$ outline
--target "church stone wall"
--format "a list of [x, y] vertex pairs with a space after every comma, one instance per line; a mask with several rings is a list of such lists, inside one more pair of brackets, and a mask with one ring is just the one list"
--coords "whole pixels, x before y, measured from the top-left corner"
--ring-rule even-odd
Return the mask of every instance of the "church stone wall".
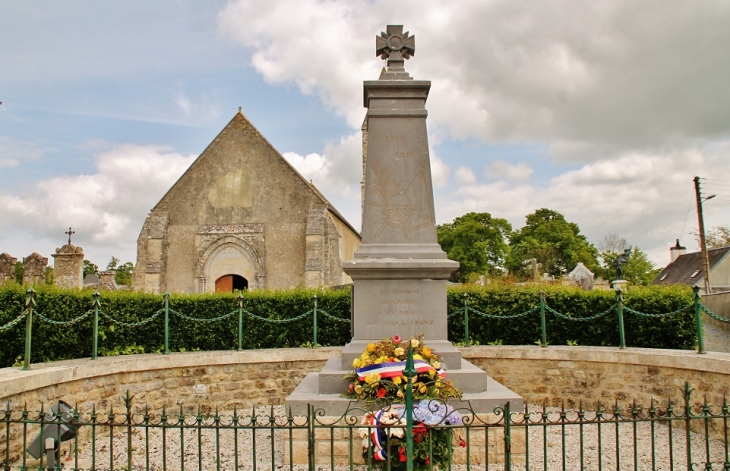
[[[250, 288], [269, 288], [273, 289], [341, 283], [342, 278], [324, 256], [336, 256], [339, 267], [341, 250], [327, 236], [337, 232], [327, 216], [328, 203], [311, 184], [301, 177], [242, 114], [238, 113], [160, 201], [145, 222], [138, 240], [138, 261], [133, 284], [135, 289], [153, 292], [212, 292], [221, 267], [230, 266], [233, 273], [247, 278]], [[350, 227], [343, 223], [350, 245], [360, 238]], [[321, 220], [321, 230], [310, 234], [313, 213]]]

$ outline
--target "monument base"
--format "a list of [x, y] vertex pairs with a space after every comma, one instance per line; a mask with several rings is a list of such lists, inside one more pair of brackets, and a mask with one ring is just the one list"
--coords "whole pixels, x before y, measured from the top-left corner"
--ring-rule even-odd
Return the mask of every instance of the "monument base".
[[[294, 415], [306, 415], [310, 404], [317, 410], [322, 410], [326, 416], [339, 417], [349, 409], [366, 410], [367, 406], [362, 401], [355, 401], [340, 396], [347, 390], [349, 382], [343, 377], [353, 369], [351, 365], [353, 359], [364, 350], [366, 343], [353, 341], [345, 347], [341, 358], [330, 358], [319, 373], [309, 373], [286, 399], [286, 408]], [[524, 406], [524, 399], [514, 392], [490, 377], [487, 373], [461, 357], [461, 353], [448, 342], [428, 342], [429, 346], [443, 358], [446, 369], [447, 378], [462, 392], [462, 400], [449, 400], [449, 404], [458, 409], [467, 409], [475, 413], [493, 413], [496, 407], [503, 407], [509, 401], [512, 410], [521, 410]]]

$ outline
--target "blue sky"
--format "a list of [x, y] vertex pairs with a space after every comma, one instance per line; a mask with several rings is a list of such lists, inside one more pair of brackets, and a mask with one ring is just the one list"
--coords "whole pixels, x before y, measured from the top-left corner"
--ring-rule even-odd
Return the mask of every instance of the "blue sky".
[[416, 38], [416, 54], [405, 66], [414, 78], [433, 81], [427, 105], [438, 222], [446, 222], [468, 211], [485, 211], [521, 227], [526, 215], [543, 206], [556, 210], [578, 225], [593, 243], [612, 233], [645, 250], [658, 266], [668, 263], [668, 249], [677, 237], [692, 250], [696, 247], [691, 232], [696, 229], [692, 177], [707, 177], [707, 190], [719, 196], [705, 204], [707, 227], [730, 224], [730, 67], [726, 51], [730, 49], [730, 5], [720, 2], [598, 0], [583, 4], [554, 0], [533, 4], [504, 0], [451, 2], [406, 0], [395, 11], [387, 0], [341, 2], [308, 0], [244, 1], [0, 2], [0, 103], [0, 251], [21, 258], [35, 251], [49, 257], [65, 240], [64, 231], [74, 226], [74, 240], [96, 264], [105, 265], [112, 255], [126, 261], [136, 260], [136, 240], [147, 212], [234, 115], [239, 108], [281, 153], [321, 190], [354, 225], [359, 228], [360, 128], [363, 117], [362, 80], [376, 79], [383, 64], [374, 54], [374, 37], [389, 24], [403, 24]]

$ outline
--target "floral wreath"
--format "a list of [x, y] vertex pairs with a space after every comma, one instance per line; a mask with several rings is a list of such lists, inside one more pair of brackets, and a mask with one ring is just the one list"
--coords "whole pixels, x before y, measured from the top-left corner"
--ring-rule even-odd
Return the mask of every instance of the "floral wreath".
[[[363, 457], [371, 456], [383, 468], [388, 461], [391, 470], [398, 470], [404, 467], [407, 461], [406, 450], [406, 421], [405, 398], [408, 381], [403, 373], [409, 345], [412, 349], [416, 376], [412, 378], [413, 408], [413, 456], [414, 469], [426, 470], [436, 466], [442, 468], [448, 461], [452, 452], [453, 432], [448, 426], [462, 425], [461, 415], [445, 402], [450, 398], [461, 399], [461, 392], [447, 379], [439, 356], [424, 344], [422, 335], [404, 341], [399, 335], [368, 345], [362, 355], [355, 359], [352, 364], [355, 369], [344, 377], [351, 382], [343, 396], [352, 399], [364, 401], [368, 404], [377, 403], [384, 406], [374, 412], [365, 414], [361, 423], [366, 427], [359, 429], [359, 435], [363, 440]], [[466, 446], [465, 441], [459, 437], [457, 444], [462, 447]]]

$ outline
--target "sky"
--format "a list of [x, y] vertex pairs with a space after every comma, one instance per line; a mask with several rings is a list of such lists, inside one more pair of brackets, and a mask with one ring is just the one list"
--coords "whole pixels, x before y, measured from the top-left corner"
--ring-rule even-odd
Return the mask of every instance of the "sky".
[[130, 0], [119, 2], [61, 0], [53, 2], [0, 0], [0, 244], [0, 250], [20, 259], [34, 252], [50, 257], [66, 240], [66, 230], [74, 228], [73, 243], [83, 247], [86, 258], [104, 268], [112, 256], [136, 263], [136, 241], [147, 213], [238, 111], [238, 107], [284, 157], [312, 182], [357, 229], [360, 224], [362, 82], [377, 79], [384, 62], [375, 55], [375, 37], [390, 24], [400, 24], [416, 38], [416, 53], [405, 65], [412, 78], [432, 81], [427, 110], [437, 224], [474, 210], [507, 219], [516, 230], [524, 225], [525, 216], [540, 208], [554, 209], [576, 224], [594, 245], [613, 233], [645, 251], [657, 266], [665, 266], [676, 238], [691, 251], [696, 250], [697, 215], [693, 179], [701, 176], [702, 195], [715, 197], [703, 203], [707, 229], [730, 223], [730, 1], [618, 0], [516, 2], [512, 0], [400, 0], [359, 0], [343, 1], [297, 0], [257, 1]]

